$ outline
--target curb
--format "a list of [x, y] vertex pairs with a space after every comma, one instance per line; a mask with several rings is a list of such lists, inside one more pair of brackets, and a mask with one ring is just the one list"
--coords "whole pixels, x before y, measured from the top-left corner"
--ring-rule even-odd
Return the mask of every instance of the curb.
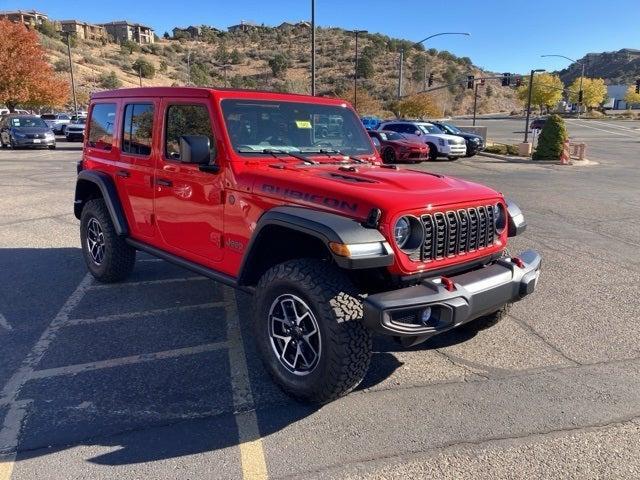
[[[476, 155], [502, 160], [511, 163], [524, 163], [538, 165], [563, 165], [557, 161], [541, 160], [534, 160], [529, 157], [512, 156], [496, 154], [485, 152], [480, 152]], [[600, 163], [598, 162], [586, 159], [582, 160], [571, 159], [568, 165], [579, 166], [597, 165]]]

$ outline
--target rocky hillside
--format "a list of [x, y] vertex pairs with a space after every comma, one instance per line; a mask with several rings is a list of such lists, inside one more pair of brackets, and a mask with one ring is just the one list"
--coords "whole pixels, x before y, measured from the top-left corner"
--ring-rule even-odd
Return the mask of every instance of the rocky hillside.
[[[607, 84], [634, 84], [636, 79], [640, 78], [640, 50], [632, 49], [622, 49], [615, 52], [590, 53], [578, 61], [585, 63], [585, 75], [590, 77], [603, 78]], [[558, 72], [562, 80], [566, 84], [570, 84], [574, 79], [579, 77], [581, 73], [581, 66], [577, 64], [572, 64], [571, 66]]]
[[[138, 75], [132, 64], [142, 58], [156, 70], [143, 79], [143, 85], [224, 85], [224, 72], [220, 65], [230, 65], [227, 75], [228, 86], [267, 89], [309, 94], [309, 75], [310, 65], [309, 46], [310, 30], [306, 26], [281, 28], [260, 27], [248, 32], [228, 33], [203, 26], [203, 36], [198, 39], [159, 39], [156, 44], [142, 47], [132, 44], [121, 45], [78, 40], [73, 49], [74, 68], [81, 103], [85, 103], [90, 92], [116, 86], [130, 87], [139, 85]], [[360, 84], [374, 99], [363, 113], [386, 114], [397, 92], [399, 51], [405, 48], [404, 93], [409, 94], [422, 90], [425, 61], [427, 72], [434, 74], [434, 86], [453, 83], [465, 79], [467, 75], [492, 75], [474, 66], [469, 58], [460, 58], [446, 51], [422, 50], [411, 46], [411, 42], [391, 38], [378, 34], [367, 34], [360, 37]], [[317, 89], [320, 94], [349, 94], [353, 84], [354, 37], [340, 28], [317, 28]], [[522, 108], [512, 89], [500, 86], [499, 81], [490, 81], [479, 90], [478, 113], [511, 111]], [[439, 90], [432, 95], [444, 114], [463, 114], [473, 112], [473, 92], [461, 85]], [[42, 42], [55, 69], [60, 72], [67, 71], [65, 44], [54, 36], [42, 35]]]

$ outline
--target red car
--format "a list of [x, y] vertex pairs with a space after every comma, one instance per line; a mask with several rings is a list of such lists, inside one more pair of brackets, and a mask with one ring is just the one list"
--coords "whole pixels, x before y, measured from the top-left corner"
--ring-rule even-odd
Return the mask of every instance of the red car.
[[373, 139], [377, 139], [374, 143], [376, 145], [384, 163], [391, 164], [398, 162], [409, 162], [418, 163], [429, 159], [429, 148], [427, 144], [411, 140], [399, 133], [386, 130], [381, 131], [368, 131], [369, 136]]
[[[135, 268], [137, 251], [147, 252], [253, 296], [251, 332], [267, 371], [285, 391], [299, 398], [324, 404], [354, 389], [363, 379], [372, 356], [372, 336], [374, 332], [398, 338], [407, 347], [473, 320], [485, 326], [505, 317], [508, 305], [534, 292], [542, 259], [533, 249], [513, 255], [506, 250], [508, 238], [520, 234], [527, 227], [521, 210], [495, 190], [469, 181], [383, 164], [354, 109], [341, 99], [245, 90], [154, 87], [97, 92], [92, 96], [76, 186], [74, 212], [79, 221], [82, 254], [89, 271], [99, 282], [123, 281]], [[322, 130], [327, 123], [337, 126], [328, 137]]]

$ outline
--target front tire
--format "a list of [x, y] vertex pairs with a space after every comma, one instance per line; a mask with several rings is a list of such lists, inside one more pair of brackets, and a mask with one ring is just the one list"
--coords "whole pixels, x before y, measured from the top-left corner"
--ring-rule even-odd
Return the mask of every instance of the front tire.
[[430, 143], [428, 144], [429, 148], [429, 155], [428, 159], [431, 161], [436, 161], [438, 157], [438, 150], [434, 143]]
[[117, 235], [105, 203], [103, 199], [95, 199], [87, 202], [82, 211], [80, 228], [82, 249], [88, 269], [95, 279], [104, 283], [111, 283], [123, 280], [132, 272], [135, 262], [136, 250], [125, 242], [124, 238]]
[[371, 335], [361, 322], [363, 315], [363, 304], [348, 278], [333, 265], [314, 259], [301, 259], [287, 262], [274, 266], [263, 275], [258, 284], [254, 298], [254, 335], [264, 364], [276, 383], [288, 394], [300, 400], [321, 404], [337, 399], [354, 389], [362, 380], [369, 366], [372, 346]]
[[395, 164], [397, 160], [397, 158], [394, 149], [390, 147], [389, 147], [383, 151], [383, 155], [382, 155], [384, 163], [387, 164]]

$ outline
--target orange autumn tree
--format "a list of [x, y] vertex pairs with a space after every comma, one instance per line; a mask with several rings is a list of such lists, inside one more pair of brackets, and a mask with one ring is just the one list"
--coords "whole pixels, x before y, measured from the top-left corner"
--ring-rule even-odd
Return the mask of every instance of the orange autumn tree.
[[45, 52], [39, 43], [37, 33], [27, 29], [24, 25], [15, 23], [2, 19], [0, 23], [0, 85], [0, 104], [4, 103], [10, 111], [14, 111], [17, 105], [32, 107], [47, 106], [61, 106], [67, 101], [69, 94], [69, 87], [67, 82], [57, 77], [46, 59]]

